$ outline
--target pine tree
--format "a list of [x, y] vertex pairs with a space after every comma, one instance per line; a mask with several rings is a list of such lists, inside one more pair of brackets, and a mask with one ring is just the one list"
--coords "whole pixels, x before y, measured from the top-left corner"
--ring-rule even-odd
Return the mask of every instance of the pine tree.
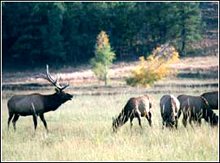
[[97, 37], [97, 41], [95, 47], [95, 57], [91, 59], [92, 70], [98, 78], [100, 80], [104, 81], [105, 83], [105, 85], [107, 85], [108, 77], [109, 67], [112, 63], [115, 58], [115, 53], [113, 52], [109, 42], [108, 35], [104, 32], [106, 31], [101, 31]]
[[63, 45], [64, 39], [62, 35], [61, 36], [61, 32], [63, 25], [63, 14], [64, 10], [63, 5], [62, 3], [53, 2], [55, 3], [47, 2], [49, 3], [45, 3], [41, 4], [39, 13], [40, 12], [44, 12], [46, 14], [38, 14], [42, 16], [43, 22], [42, 27], [41, 25], [42, 43], [42, 52], [44, 57], [47, 58], [48, 62], [50, 62], [57, 66], [66, 59], [66, 53]]
[[193, 2], [182, 2], [180, 3], [176, 3], [176, 8], [177, 24], [176, 28], [177, 34], [177, 39], [178, 39], [177, 43], [179, 48], [180, 54], [181, 55], [183, 56], [184, 55], [187, 53], [189, 44], [190, 44], [199, 40], [200, 40], [202, 35], [201, 34], [202, 28], [204, 25], [202, 22], [202, 17], [201, 12], [199, 9], [199, 3]]
[[[63, 14], [62, 3], [50, 3], [52, 2], [44, 3], [39, 3], [21, 2], [17, 3], [13, 2], [14, 3], [5, 3], [4, 12], [3, 38], [4, 40], [4, 61], [10, 62], [13, 67], [16, 66], [38, 66], [50, 62], [57, 64], [61, 64], [59, 62], [65, 60], [65, 50], [63, 47], [63, 38], [60, 33], [62, 28], [62, 16]], [[22, 64], [25, 60], [26, 64]]]

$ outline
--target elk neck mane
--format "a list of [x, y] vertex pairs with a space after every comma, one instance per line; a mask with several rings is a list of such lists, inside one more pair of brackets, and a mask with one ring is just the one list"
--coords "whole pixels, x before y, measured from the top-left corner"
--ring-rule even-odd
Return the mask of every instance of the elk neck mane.
[[45, 97], [44, 100], [45, 103], [43, 104], [47, 107], [45, 108], [49, 108], [51, 110], [55, 110], [64, 102], [62, 100], [57, 93], [53, 93], [55, 94], [47, 95], [42, 95]]

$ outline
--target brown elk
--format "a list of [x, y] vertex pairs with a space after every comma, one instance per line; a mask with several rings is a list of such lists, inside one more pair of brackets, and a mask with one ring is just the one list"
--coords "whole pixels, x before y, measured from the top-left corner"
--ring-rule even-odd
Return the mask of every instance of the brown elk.
[[26, 95], [15, 95], [7, 102], [9, 116], [8, 121], [8, 127], [9, 129], [10, 122], [12, 118], [13, 118], [12, 122], [14, 127], [14, 130], [16, 130], [16, 123], [20, 115], [21, 116], [33, 116], [34, 126], [35, 131], [37, 127], [37, 116], [39, 116], [43, 123], [47, 131], [48, 131], [47, 125], [46, 121], [44, 117], [44, 113], [51, 111], [55, 111], [59, 106], [67, 101], [72, 99], [73, 96], [63, 91], [65, 88], [69, 86], [69, 84], [66, 84], [61, 86], [59, 83], [59, 78], [53, 79], [49, 71], [49, 67], [47, 64], [46, 69], [47, 67], [46, 75], [42, 74], [41, 74], [36, 78], [41, 78], [45, 79], [51, 83], [56, 87], [55, 89], [56, 93], [48, 95], [44, 95], [37, 93]]
[[192, 121], [197, 123], [197, 124], [201, 125], [201, 121], [203, 117], [204, 118], [206, 122], [210, 123], [212, 127], [218, 125], [218, 117], [213, 111], [209, 105], [207, 100], [202, 96], [181, 95], [180, 95], [176, 98], [178, 98], [180, 102], [180, 109], [178, 113], [178, 117], [180, 117], [180, 116], [183, 111], [183, 117], [182, 122], [185, 128], [187, 124], [187, 120], [189, 117], [189, 123], [193, 128]]
[[147, 95], [143, 95], [145, 96], [137, 97], [133, 97], [129, 99], [125, 106], [122, 110], [118, 117], [115, 120], [113, 117], [113, 124], [112, 122], [113, 132], [116, 132], [119, 127], [120, 127], [127, 122], [130, 117], [130, 126], [132, 129], [133, 124], [132, 122], [134, 118], [137, 118], [139, 123], [139, 125], [142, 129], [141, 121], [141, 117], [146, 117], [146, 118], [148, 121], [150, 126], [152, 126], [152, 105], [153, 107], [152, 99]]
[[171, 95], [164, 95], [160, 100], [160, 109], [162, 120], [163, 129], [165, 124], [166, 127], [169, 127], [171, 129], [172, 129], [174, 125], [175, 126], [177, 130], [178, 122], [178, 116], [177, 118], [178, 111], [180, 107], [180, 105], [179, 101], [175, 96]]

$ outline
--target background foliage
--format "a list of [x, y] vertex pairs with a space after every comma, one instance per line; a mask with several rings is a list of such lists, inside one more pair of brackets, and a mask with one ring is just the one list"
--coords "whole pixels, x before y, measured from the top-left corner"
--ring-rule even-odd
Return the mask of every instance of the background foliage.
[[[213, 28], [217, 29], [218, 18], [214, 14], [217, 9], [217, 4], [209, 2], [149, 2], [56, 2], [2, 2], [2, 19], [3, 61], [3, 68], [41, 67], [47, 63], [54, 66], [65, 65], [71, 66], [82, 63], [88, 63], [94, 55], [94, 48], [96, 41], [96, 37], [102, 29], [109, 35], [110, 43], [114, 49], [117, 60], [137, 59], [141, 56], [145, 56], [151, 52], [156, 46], [169, 42], [174, 45], [181, 56], [186, 55], [195, 55], [196, 47], [190, 46], [192, 42], [198, 42], [205, 32], [204, 24], [214, 24]], [[215, 11], [207, 14], [206, 10]]]

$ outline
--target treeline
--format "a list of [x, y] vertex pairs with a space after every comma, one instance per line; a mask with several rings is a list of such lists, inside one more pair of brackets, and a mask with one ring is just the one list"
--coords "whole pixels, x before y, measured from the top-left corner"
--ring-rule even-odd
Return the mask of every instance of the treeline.
[[149, 55], [153, 48], [166, 42], [168, 42], [175, 46], [181, 55], [185, 55], [189, 50], [189, 44], [200, 39], [202, 35], [204, 24], [200, 8], [202, 2], [117, 2], [2, 2], [2, 17], [3, 63], [3, 67], [42, 67], [47, 63], [51, 65], [75, 65], [81, 63], [87, 63], [94, 55], [96, 39], [101, 30], [105, 31], [109, 37], [110, 43], [118, 59], [138, 58], [140, 56], [145, 56]]

